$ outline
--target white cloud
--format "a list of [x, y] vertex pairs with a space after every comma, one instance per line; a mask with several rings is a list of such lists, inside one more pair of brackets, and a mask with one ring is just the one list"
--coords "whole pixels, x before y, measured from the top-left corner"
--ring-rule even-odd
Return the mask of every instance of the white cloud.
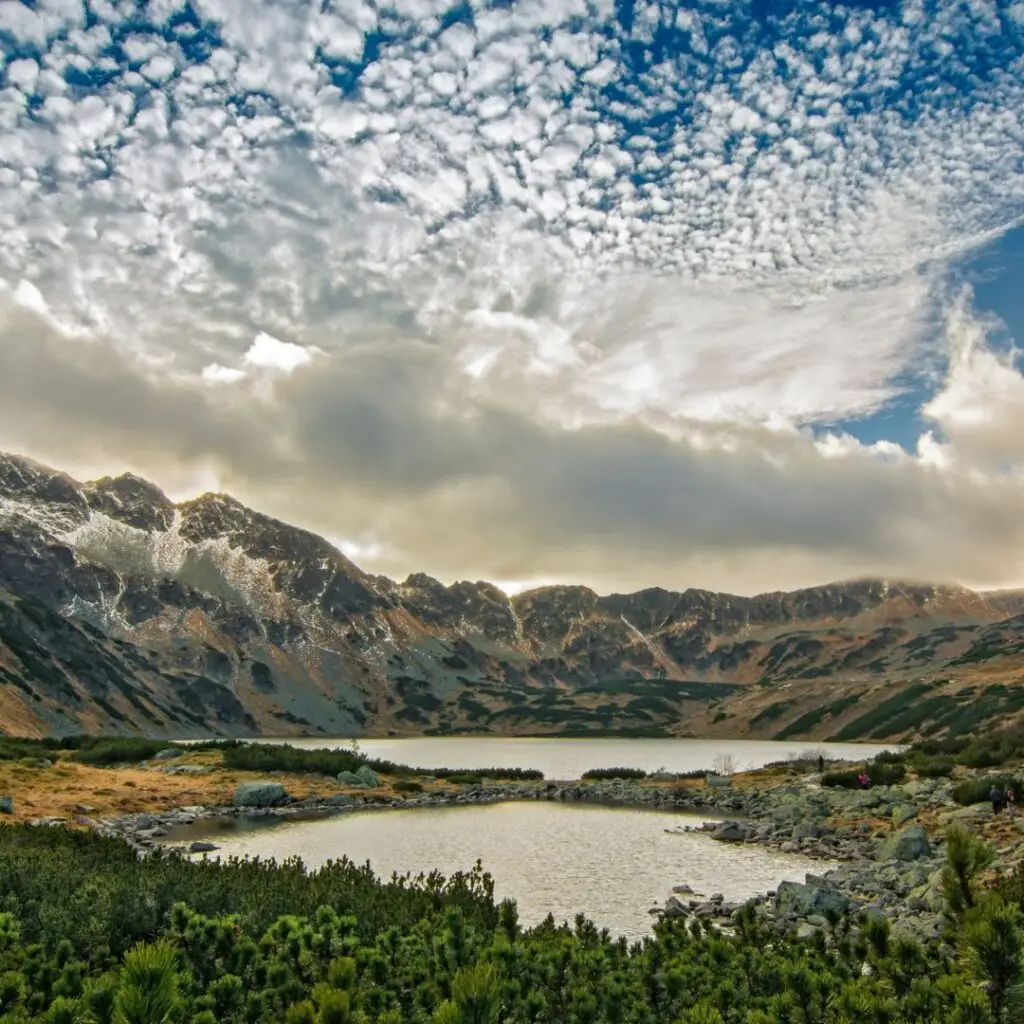
[[202, 368], [201, 379], [205, 382], [211, 384], [230, 384], [238, 382], [246, 378], [246, 371], [236, 368], [232, 368], [213, 363]]
[[[1009, 470], [1024, 474], [1024, 377], [1015, 365], [1016, 351], [999, 354], [987, 344], [986, 331], [990, 326], [970, 313], [965, 292], [953, 305], [949, 315], [948, 332], [950, 352], [949, 369], [942, 388], [922, 409], [922, 415], [937, 424], [946, 440], [941, 461], [948, 465], [953, 459], [975, 469], [1002, 472]], [[929, 443], [934, 457], [935, 440]]]
[[[276, 409], [292, 383], [365, 350], [414, 341], [432, 346], [434, 377], [407, 383], [406, 404], [428, 397], [446, 407], [500, 408], [547, 431], [655, 427], [659, 436], [731, 457], [762, 450], [762, 435], [872, 413], [901, 392], [908, 376], [935, 369], [950, 352], [939, 323], [947, 263], [1006, 229], [1024, 202], [1021, 53], [1011, 18], [997, 37], [993, 15], [941, 0], [925, 19], [836, 6], [828, 26], [794, 18], [780, 22], [781, 43], [768, 52], [740, 28], [741, 8], [712, 3], [678, 14], [692, 47], [645, 64], [629, 57], [627, 46], [651, 41], [662, 8], [639, 0], [632, 37], [607, 31], [614, 5], [528, 0], [434, 34], [443, 5], [417, 2], [384, 11], [368, 4], [295, 5], [259, 0], [201, 0], [199, 14], [218, 21], [218, 48], [197, 64], [186, 47], [137, 25], [122, 44], [134, 69], [90, 91], [68, 85], [65, 70], [91, 68], [130, 7], [97, 1], [90, 6], [100, 21], [86, 30], [78, 4], [0, 4], [0, 28], [42, 51], [39, 59], [8, 62], [0, 95], [0, 276], [34, 284], [18, 296], [62, 331], [107, 336], [130, 364], [172, 358], [173, 375], [228, 403], [244, 393]], [[1020, 378], [1009, 359], [991, 352], [965, 308], [949, 334], [974, 338], [954, 344], [948, 379], [923, 411], [936, 428], [892, 473], [919, 485], [921, 474], [1005, 473], [1013, 460]], [[785, 460], [788, 466], [899, 461], [891, 448], [862, 453], [851, 439], [832, 439]], [[358, 83], [345, 78], [383, 16], [389, 28]], [[965, 42], [993, 47], [985, 76], [973, 75]], [[912, 82], [913, 116], [885, 103]], [[935, 75], [946, 71], [973, 92], [937, 88]], [[510, 580], [535, 575], [523, 564], [494, 568]], [[162, 22], [181, 5], [163, 0], [149, 9]], [[24, 95], [33, 89], [47, 99], [33, 110]], [[935, 47], [945, 39], [955, 45], [940, 62]]]
[[310, 362], [313, 356], [310, 350], [300, 345], [288, 342], [283, 342], [261, 331], [256, 337], [244, 357], [244, 364], [251, 366], [288, 373]]

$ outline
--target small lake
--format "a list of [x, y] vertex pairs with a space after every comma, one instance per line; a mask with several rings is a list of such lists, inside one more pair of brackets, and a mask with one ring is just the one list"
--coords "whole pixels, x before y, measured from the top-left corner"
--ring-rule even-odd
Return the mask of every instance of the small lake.
[[[758, 768], [775, 761], [792, 759], [806, 751], [821, 752], [827, 759], [856, 761], [871, 757], [885, 749], [900, 749], [895, 745], [799, 741], [789, 742], [748, 740], [572, 738], [466, 737], [421, 737], [401, 739], [358, 739], [358, 749], [367, 756], [421, 768], [460, 768], [473, 769], [495, 767], [541, 769], [546, 779], [563, 780], [578, 779], [585, 771], [596, 768], [627, 767], [653, 771], [686, 772], [714, 768], [718, 757], [731, 757], [736, 771]], [[308, 739], [259, 740], [258, 742], [287, 743], [297, 747], [318, 748], [348, 746], [352, 740]]]
[[666, 834], [665, 829], [710, 819], [660, 811], [530, 801], [469, 807], [463, 806], [355, 813], [315, 821], [283, 822], [270, 826], [241, 820], [188, 831], [189, 841], [203, 834], [219, 844], [218, 856], [240, 856], [282, 859], [299, 855], [309, 869], [344, 855], [358, 864], [369, 862], [379, 876], [439, 870], [446, 874], [470, 869], [478, 859], [495, 880], [497, 899], [515, 898], [523, 925], [537, 925], [551, 912], [557, 921], [571, 920], [581, 912], [616, 935], [638, 938], [650, 933], [653, 919], [647, 910], [666, 901], [674, 885], [685, 883], [706, 896], [721, 892], [728, 900], [746, 898], [773, 888], [783, 879], [802, 880], [807, 871], [821, 872], [833, 865], [748, 844], [723, 844], [699, 834]]

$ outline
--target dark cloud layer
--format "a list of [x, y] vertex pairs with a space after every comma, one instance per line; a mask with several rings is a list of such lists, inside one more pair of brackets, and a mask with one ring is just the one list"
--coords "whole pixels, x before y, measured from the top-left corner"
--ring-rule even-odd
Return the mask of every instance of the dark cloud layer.
[[449, 393], [438, 353], [419, 343], [318, 358], [288, 375], [212, 387], [127, 360], [104, 342], [69, 340], [26, 312], [0, 324], [5, 372], [0, 378], [0, 444], [59, 457], [69, 470], [101, 462], [186, 480], [189, 467], [213, 466], [227, 485], [279, 515], [339, 537], [370, 537], [383, 546], [371, 567], [401, 575], [417, 567], [440, 575], [515, 578], [556, 575], [609, 587], [703, 584], [757, 590], [774, 578], [780, 586], [857, 571], [988, 582], [1004, 581], [1024, 538], [1020, 483], [1012, 479], [971, 480], [968, 472], [859, 448], [827, 454], [805, 433], [752, 427], [720, 429], [674, 440], [637, 423], [567, 429]]

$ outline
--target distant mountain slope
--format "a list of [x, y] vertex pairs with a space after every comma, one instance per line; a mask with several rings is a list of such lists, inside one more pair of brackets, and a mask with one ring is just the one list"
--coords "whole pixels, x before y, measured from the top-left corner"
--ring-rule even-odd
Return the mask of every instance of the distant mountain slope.
[[[401, 734], [466, 730], [514, 733], [613, 729], [684, 734], [819, 737], [850, 730], [872, 709], [913, 685], [918, 705], [944, 715], [970, 702], [995, 715], [1013, 714], [1016, 689], [990, 690], [1024, 674], [1024, 591], [982, 595], [960, 588], [865, 580], [747, 598], [694, 590], [601, 596], [582, 586], [550, 586], [508, 598], [492, 584], [461, 582], [448, 587], [420, 573], [400, 583], [366, 573], [322, 539], [251, 510], [227, 495], [210, 494], [175, 505], [153, 484], [129, 475], [83, 483], [19, 456], [0, 454], [0, 727], [12, 732], [141, 731], [173, 735]], [[923, 723], [896, 722], [891, 732], [881, 711], [864, 734], [900, 735]]]

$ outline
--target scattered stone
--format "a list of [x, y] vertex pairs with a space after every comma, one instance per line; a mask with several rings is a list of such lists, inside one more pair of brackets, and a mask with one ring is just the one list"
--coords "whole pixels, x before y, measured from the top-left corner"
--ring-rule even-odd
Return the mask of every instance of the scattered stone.
[[14, 800], [12, 796], [8, 795], [2, 795], [0, 798], [0, 813], [10, 815], [15, 813]]
[[204, 853], [216, 851], [220, 848], [214, 843], [207, 841], [196, 840], [191, 843], [189, 847], [190, 853]]
[[154, 755], [153, 760], [164, 761], [181, 757], [185, 753], [182, 749], [170, 747], [161, 750]]

